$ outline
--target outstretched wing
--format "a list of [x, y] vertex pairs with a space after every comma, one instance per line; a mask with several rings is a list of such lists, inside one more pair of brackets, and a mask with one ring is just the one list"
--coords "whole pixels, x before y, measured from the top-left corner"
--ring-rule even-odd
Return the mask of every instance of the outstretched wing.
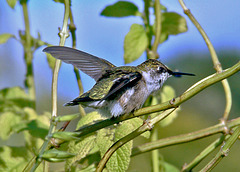
[[52, 56], [65, 62], [71, 64], [79, 69], [97, 81], [101, 77], [104, 72], [104, 71], [109, 70], [113, 67], [115, 67], [116, 66], [106, 60], [100, 58], [81, 51], [69, 47], [59, 46], [52, 46], [44, 49], [43, 48], [43, 52], [45, 52], [51, 54]]

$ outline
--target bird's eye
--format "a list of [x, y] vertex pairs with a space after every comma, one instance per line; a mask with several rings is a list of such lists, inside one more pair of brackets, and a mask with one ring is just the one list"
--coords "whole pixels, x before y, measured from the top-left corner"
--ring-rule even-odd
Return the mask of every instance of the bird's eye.
[[167, 71], [162, 67], [158, 67], [157, 70], [158, 73], [165, 73]]

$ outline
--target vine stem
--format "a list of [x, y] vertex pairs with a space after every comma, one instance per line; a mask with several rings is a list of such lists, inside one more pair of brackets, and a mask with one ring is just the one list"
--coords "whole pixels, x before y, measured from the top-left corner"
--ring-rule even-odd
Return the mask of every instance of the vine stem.
[[240, 134], [240, 125], [237, 126], [239, 127], [237, 127], [232, 135], [221, 148], [220, 150], [212, 160], [200, 171], [202, 172], [211, 171], [221, 160], [224, 157], [228, 155], [230, 149], [237, 140], [239, 138]]
[[132, 152], [132, 156], [134, 156], [151, 151], [157, 149], [182, 143], [184, 143], [192, 141], [203, 138], [209, 136], [219, 133], [224, 133], [226, 129], [226, 127], [228, 128], [232, 128], [237, 126], [240, 125], [240, 117], [229, 121], [225, 124], [221, 123], [201, 130], [185, 134], [177, 135], [179, 136], [174, 136], [166, 138], [161, 139], [154, 142], [144, 144], [133, 148]]
[[155, 37], [152, 47], [153, 58], [152, 56], [151, 58], [157, 59], [159, 56], [157, 52], [157, 49], [160, 42], [161, 28], [161, 17], [162, 19], [161, 15], [162, 17], [161, 13], [161, 9], [160, 0], [155, 0], [154, 10], [155, 14], [155, 28], [156, 26], [155, 31]]
[[[222, 69], [220, 61], [219, 61], [215, 50], [209, 38], [205, 32], [204, 30], [196, 19], [191, 12], [186, 6], [183, 0], [179, 0], [179, 2], [183, 9], [185, 14], [186, 14], [195, 26], [199, 32], [202, 36], [208, 48], [211, 55], [212, 60], [214, 65], [215, 70], [219, 73], [223, 72], [222, 71]], [[225, 92], [226, 102], [226, 104], [223, 116], [223, 120], [227, 120], [231, 109], [232, 103], [232, 99], [231, 90], [228, 82], [226, 79], [221, 81]]]
[[151, 130], [155, 124], [164, 119], [173, 112], [176, 108], [172, 109], [170, 109], [165, 111], [160, 115], [148, 121], [148, 120], [144, 122], [142, 126], [141, 126], [137, 129], [131, 133], [127, 135], [113, 144], [104, 155], [98, 165], [96, 172], [101, 172], [110, 158], [113, 153], [119, 148], [125, 144], [129, 141], [140, 135], [145, 132]]
[[[41, 157], [44, 152], [47, 148], [49, 144], [51, 137], [52, 134], [55, 129], [56, 125], [55, 119], [57, 115], [57, 87], [58, 75], [60, 67], [61, 62], [60, 60], [56, 60], [53, 74], [52, 85], [52, 117], [48, 133], [44, 142], [37, 157], [33, 166], [31, 170], [31, 172], [35, 171], [36, 169], [42, 161], [42, 159]], [[63, 24], [62, 29], [59, 34], [60, 38], [60, 46], [63, 46], [65, 43], [66, 38], [69, 36], [68, 31], [68, 25], [69, 11], [70, 7], [69, 0], [65, 0], [64, 3], [65, 8]]]
[[25, 42], [23, 42], [24, 50], [24, 57], [26, 65], [26, 74], [25, 85], [28, 90], [29, 94], [29, 96], [34, 103], [32, 105], [33, 108], [35, 108], [35, 98], [36, 100], [35, 85], [34, 78], [32, 61], [33, 59], [33, 53], [31, 49], [31, 42], [30, 25], [28, 11], [27, 2], [26, 0], [22, 0], [21, 3], [23, 11], [25, 26]]

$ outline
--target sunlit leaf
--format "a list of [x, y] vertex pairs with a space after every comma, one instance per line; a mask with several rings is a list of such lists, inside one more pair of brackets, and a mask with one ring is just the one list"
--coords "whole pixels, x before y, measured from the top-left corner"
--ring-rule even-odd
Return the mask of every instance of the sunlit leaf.
[[8, 5], [9, 5], [13, 10], [18, 0], [7, 0]]
[[69, 132], [63, 131], [65, 132], [57, 132], [53, 133], [52, 137], [55, 138], [67, 141], [76, 140], [80, 138], [76, 137], [77, 135], [77, 134], [73, 132]]
[[26, 147], [11, 147], [4, 146], [0, 147], [0, 171], [12, 172], [17, 171], [22, 171], [26, 165], [28, 161], [31, 157], [32, 156], [29, 151], [28, 151]]
[[163, 13], [162, 14], [162, 32], [165, 33], [172, 35], [174, 35], [188, 31], [187, 30], [187, 26], [186, 19], [180, 15], [176, 13], [172, 12], [165, 12]]
[[8, 139], [11, 135], [12, 133], [13, 135], [13, 130], [14, 126], [18, 124], [21, 120], [21, 117], [17, 114], [13, 112], [9, 112], [11, 111], [7, 112], [4, 112], [0, 114], [0, 125], [1, 127], [0, 138], [4, 140]]
[[[11, 88], [7, 88], [0, 90], [0, 112], [5, 110], [7, 111], [11, 110], [12, 112], [17, 107], [23, 108], [24, 107], [31, 107], [33, 103], [33, 102], [25, 92], [22, 88], [18, 87], [13, 87]], [[11, 109], [12, 107], [12, 110]]]
[[124, 46], [124, 62], [126, 63], [130, 63], [134, 61], [139, 58], [146, 49], [148, 45], [148, 39], [147, 35], [143, 26], [138, 24], [133, 24], [130, 29], [130, 30], [126, 36], [125, 35]]
[[[103, 156], [113, 143], [117, 141], [125, 136], [130, 133], [137, 128], [136, 122], [132, 121], [133, 122], [125, 121], [120, 124], [115, 128], [117, 129], [102, 129], [98, 132], [96, 141], [100, 151], [101, 155], [102, 156]], [[118, 149], [111, 157], [106, 165], [107, 169], [110, 171], [126, 171], [129, 165], [132, 145], [132, 140], [131, 140]]]
[[79, 113], [75, 114], [61, 116], [59, 116], [54, 120], [59, 122], [66, 121], [70, 121], [78, 117], [79, 117]]
[[[169, 101], [176, 96], [175, 91], [171, 86], [166, 85], [166, 86], [163, 87], [161, 93], [161, 102], [164, 102]], [[168, 125], [173, 122], [173, 120], [177, 117], [178, 113], [178, 112], [180, 109], [180, 107], [178, 107], [177, 110], [176, 110], [167, 117], [160, 122], [159, 125], [163, 127]]]
[[78, 123], [76, 128], [78, 129], [84, 126], [85, 125], [89, 125], [94, 123], [95, 122], [100, 121], [98, 120], [103, 120], [104, 118], [96, 111], [92, 111], [94, 112], [89, 113], [81, 118]]
[[124, 1], [119, 1], [115, 3], [115, 4], [107, 6], [101, 13], [102, 16], [113, 17], [120, 17], [133, 16], [140, 15], [140, 12], [138, 11], [138, 7], [134, 4], [130, 2]]
[[73, 165], [78, 165], [75, 163], [86, 157], [89, 153], [94, 147], [96, 145], [95, 141], [96, 137], [95, 135], [91, 135], [91, 136], [85, 138], [81, 141], [77, 143], [75, 141], [71, 141], [68, 146], [69, 147], [68, 150], [70, 153], [76, 153], [76, 156], [72, 158], [67, 160], [65, 168], [66, 168], [66, 171], [68, 171], [68, 169], [71, 169]]
[[0, 44], [2, 44], [6, 43], [9, 39], [14, 37], [14, 35], [7, 33], [3, 34], [1, 34], [0, 37]]
[[52, 158], [59, 159], [67, 159], [75, 156], [75, 153], [70, 153], [65, 151], [61, 151], [56, 149], [49, 149], [51, 150], [47, 150], [40, 156], [44, 159], [47, 160]]

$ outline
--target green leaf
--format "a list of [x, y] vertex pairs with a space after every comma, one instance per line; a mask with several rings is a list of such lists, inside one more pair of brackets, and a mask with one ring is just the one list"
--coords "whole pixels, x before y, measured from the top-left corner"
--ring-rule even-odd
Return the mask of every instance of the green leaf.
[[78, 123], [76, 128], [78, 129], [85, 126], [85, 125], [89, 125], [95, 123], [100, 120], [102, 120], [105, 118], [101, 116], [97, 111], [92, 111], [94, 112], [89, 113], [81, 118]]
[[10, 112], [5, 112], [1, 113], [0, 118], [0, 125], [1, 127], [0, 138], [4, 140], [8, 139], [13, 133], [13, 129], [15, 126], [16, 125], [21, 121], [21, 117], [15, 113], [8, 111]]
[[180, 170], [176, 167], [173, 165], [166, 162], [164, 162], [163, 166], [164, 164], [164, 171], [167, 172], [180, 172]]
[[[96, 142], [99, 148], [102, 157], [106, 152], [114, 143], [115, 142], [122, 138], [137, 128], [138, 126], [135, 121], [129, 122], [130, 121], [125, 121], [118, 125], [116, 129], [102, 129], [98, 132]], [[130, 158], [133, 141], [131, 140], [118, 149], [111, 157], [106, 165], [107, 169], [111, 172], [118, 171], [126, 171], [128, 167], [130, 162]]]
[[[160, 95], [161, 97], [161, 102], [165, 102], [170, 100], [176, 96], [175, 91], [171, 86], [166, 85], [166, 86], [163, 87]], [[177, 117], [178, 113], [178, 112], [180, 109], [180, 107], [177, 109], [167, 117], [160, 122], [159, 125], [163, 127], [167, 126], [168, 125], [173, 122], [173, 120]]]
[[69, 147], [68, 151], [72, 153], [77, 153], [77, 155], [76, 156], [72, 158], [67, 160], [65, 167], [66, 170], [64, 171], [70, 171], [68, 170], [72, 168], [72, 166], [76, 166], [78, 164], [75, 162], [79, 162], [81, 159], [85, 158], [94, 147], [96, 145], [95, 141], [96, 137], [95, 135], [91, 135], [91, 136], [85, 138], [81, 141], [77, 143], [74, 142], [76, 141], [72, 141], [70, 142], [68, 147]]
[[58, 122], [66, 121], [70, 121], [78, 117], [79, 117], [79, 113], [75, 114], [61, 116], [59, 116], [54, 120]]
[[124, 62], [126, 63], [130, 63], [134, 61], [139, 58], [146, 49], [148, 45], [148, 39], [147, 35], [143, 26], [138, 24], [133, 24], [130, 29], [130, 30], [126, 36], [125, 35], [124, 46]]
[[165, 12], [163, 13], [162, 14], [162, 33], [166, 33], [172, 35], [174, 35], [185, 32], [188, 30], [187, 27], [186, 19], [180, 15], [176, 13], [172, 12]]
[[80, 139], [77, 137], [76, 138], [77, 134], [78, 133], [72, 132], [68, 132], [64, 131], [66, 132], [57, 132], [53, 133], [52, 137], [55, 138], [67, 141], [76, 140]]
[[138, 11], [138, 7], [134, 4], [130, 2], [124, 1], [119, 1], [115, 3], [115, 4], [107, 6], [101, 13], [102, 16], [111, 17], [118, 17], [135, 16], [140, 15], [140, 12]]
[[47, 61], [49, 66], [52, 70], [53, 71], [55, 66], [56, 60], [56, 59], [49, 54], [46, 53]]
[[13, 10], [15, 6], [17, 1], [19, 0], [7, 0], [8, 5], [9, 5]]
[[7, 33], [3, 34], [1, 34], [0, 37], [0, 44], [4, 44], [5, 43], [11, 38], [16, 37], [14, 35]]
[[31, 157], [31, 155], [27, 149], [28, 148], [22, 147], [11, 147], [4, 146], [0, 147], [0, 171], [22, 171], [26, 165], [28, 161]]
[[75, 153], [71, 153], [63, 151], [62, 151], [55, 149], [50, 149], [52, 150], [48, 150], [43, 153], [41, 157], [46, 160], [53, 158], [56, 159], [67, 159], [75, 156], [76, 155]]
[[[13, 87], [11, 88], [7, 88], [0, 90], [0, 112], [7, 111], [11, 111], [22, 110], [20, 108], [27, 107], [31, 107], [33, 103], [33, 102], [25, 92], [22, 88], [18, 87]], [[18, 109], [15, 107], [20, 107]]]

